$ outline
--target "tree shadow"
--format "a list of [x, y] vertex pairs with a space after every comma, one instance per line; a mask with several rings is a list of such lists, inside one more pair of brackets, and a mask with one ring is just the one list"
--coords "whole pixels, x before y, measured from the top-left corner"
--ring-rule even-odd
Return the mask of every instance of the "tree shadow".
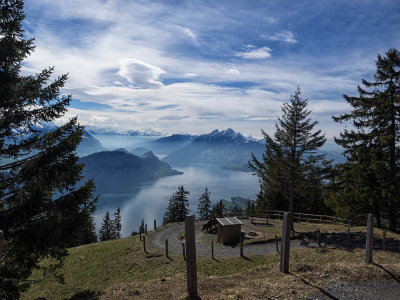
[[214, 257], [214, 258], [211, 259], [219, 263], [223, 263], [222, 262], [218, 260], [218, 259]]
[[244, 255], [241, 255], [242, 258], [248, 261], [254, 261]]
[[340, 299], [336, 297], [331, 294], [322, 288], [309, 282], [303, 278], [295, 274], [289, 272], [289, 274], [295, 277], [300, 279], [303, 283], [312, 287], [319, 290], [322, 293], [326, 296], [330, 298], [331, 299], [338, 300]]
[[68, 300], [95, 300], [99, 299], [99, 297], [98, 293], [93, 291], [87, 290], [85, 290], [77, 293]]
[[391, 276], [393, 280], [394, 279], [396, 282], [400, 283], [400, 278], [399, 278], [392, 273], [388, 270], [383, 267], [382, 265], [375, 263], [372, 264], [374, 265], [381, 269]]

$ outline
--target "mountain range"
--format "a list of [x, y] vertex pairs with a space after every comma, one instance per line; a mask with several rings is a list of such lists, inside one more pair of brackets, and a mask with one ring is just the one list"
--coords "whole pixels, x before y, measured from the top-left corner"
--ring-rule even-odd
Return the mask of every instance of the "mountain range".
[[251, 157], [251, 153], [254, 153], [259, 158], [264, 149], [263, 143], [250, 138], [245, 137], [241, 134], [231, 129], [221, 131], [215, 130], [208, 134], [201, 135], [193, 138], [186, 146], [171, 153], [164, 158], [162, 160], [174, 166], [183, 166], [191, 164], [215, 164], [227, 169], [248, 171], [248, 161]]

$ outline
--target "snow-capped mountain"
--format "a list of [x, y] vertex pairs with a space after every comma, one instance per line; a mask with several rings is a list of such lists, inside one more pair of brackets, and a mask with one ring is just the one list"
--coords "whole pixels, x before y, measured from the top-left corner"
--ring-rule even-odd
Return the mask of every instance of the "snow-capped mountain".
[[88, 132], [92, 134], [112, 135], [116, 135], [137, 136], [160, 136], [164, 135], [160, 132], [147, 128], [149, 129], [130, 130], [126, 130], [115, 128], [102, 128], [94, 126], [88, 125], [86, 125], [85, 128]]

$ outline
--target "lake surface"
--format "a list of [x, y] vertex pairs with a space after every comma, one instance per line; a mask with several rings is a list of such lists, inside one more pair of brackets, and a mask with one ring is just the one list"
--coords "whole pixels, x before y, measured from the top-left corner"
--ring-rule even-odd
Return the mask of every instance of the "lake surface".
[[[254, 199], [259, 191], [259, 186], [257, 177], [251, 175], [251, 173], [231, 170], [223, 170], [219, 166], [209, 165], [194, 165], [186, 167], [173, 168], [183, 172], [183, 175], [178, 175], [163, 177], [153, 182], [130, 188], [102, 191], [100, 195], [95, 216], [96, 227], [99, 229], [107, 209], [112, 217], [117, 208], [121, 207], [122, 229], [122, 236], [129, 236], [133, 230], [137, 231], [142, 219], [147, 223], [149, 229], [153, 229], [153, 220], [156, 219], [157, 224], [161, 224], [163, 219], [164, 213], [170, 198], [180, 185], [190, 192], [188, 196], [191, 213], [197, 213], [197, 206], [199, 197], [204, 192], [205, 186], [209, 189], [211, 201], [214, 203], [221, 199], [230, 200], [231, 197], [237, 196]], [[111, 149], [122, 147], [140, 147], [144, 143], [154, 139], [154, 137], [131, 137], [119, 136], [115, 139], [108, 135], [104, 138], [99, 135], [94, 136], [101, 141], [104, 147]]]

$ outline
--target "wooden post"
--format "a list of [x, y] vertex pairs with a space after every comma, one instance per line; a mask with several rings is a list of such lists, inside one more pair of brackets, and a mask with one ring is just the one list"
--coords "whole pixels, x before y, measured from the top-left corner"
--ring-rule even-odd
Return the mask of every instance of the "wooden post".
[[366, 237], [366, 264], [371, 264], [373, 261], [373, 219], [373, 215], [372, 214], [368, 214], [367, 232]]
[[186, 260], [185, 249], [185, 243], [182, 243], [182, 247], [183, 259]]
[[154, 219], [154, 230], [158, 229], [157, 228], [156, 223], [156, 219]]
[[321, 247], [321, 240], [320, 229], [318, 229], [316, 233], [317, 237], [317, 241], [318, 247]]
[[288, 273], [289, 271], [289, 262], [290, 244], [290, 240], [292, 224], [292, 213], [288, 212], [290, 213], [285, 212], [283, 216], [282, 238], [281, 239], [281, 252], [280, 267], [280, 271], [283, 273]]
[[386, 230], [383, 230], [382, 235], [382, 240], [383, 246], [382, 244], [383, 251], [386, 251]]
[[187, 260], [186, 258], [187, 272], [187, 288], [189, 296], [189, 299], [197, 299], [198, 295], [197, 286], [197, 276], [196, 255], [195, 232], [194, 220], [194, 215], [187, 215], [185, 219], [185, 226], [186, 248], [186, 252]]
[[214, 243], [212, 240], [211, 247], [211, 254], [213, 260], [214, 258]]
[[145, 224], [145, 235], [147, 235], [147, 224]]
[[0, 230], [0, 262], [1, 264], [2, 256], [3, 245], [4, 239], [4, 234], [2, 230]]
[[279, 253], [279, 251], [278, 238], [276, 234], [275, 236], [276, 248], [276, 252]]
[[240, 239], [240, 256], [243, 257], [244, 256], [243, 253], [243, 242], [244, 238], [242, 236]]
[[140, 237], [140, 241], [142, 241], [142, 227], [139, 228]]
[[349, 249], [351, 245], [350, 236], [350, 229], [348, 226], [347, 231], [347, 241], [348, 247]]
[[168, 239], [166, 239], [165, 244], [165, 249], [166, 257], [168, 258], [169, 257], [168, 254]]
[[143, 244], [144, 252], [147, 253], [146, 246], [146, 237], [144, 234], [143, 239]]

